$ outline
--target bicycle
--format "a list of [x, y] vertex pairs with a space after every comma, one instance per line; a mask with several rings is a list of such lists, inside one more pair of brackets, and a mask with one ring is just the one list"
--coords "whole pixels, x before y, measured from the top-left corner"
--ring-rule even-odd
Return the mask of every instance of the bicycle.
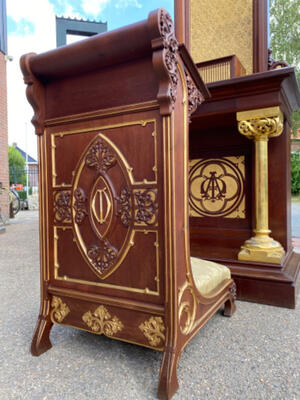
[[[8, 195], [9, 201], [10, 216], [13, 217], [19, 212], [20, 208], [20, 198], [18, 192], [14, 189], [7, 188], [3, 186], [1, 182], [0, 183], [0, 195], [2, 195], [6, 193]], [[2, 215], [1, 210], [1, 206], [0, 208], [0, 223], [1, 221], [4, 226], [6, 223], [7, 219]]]

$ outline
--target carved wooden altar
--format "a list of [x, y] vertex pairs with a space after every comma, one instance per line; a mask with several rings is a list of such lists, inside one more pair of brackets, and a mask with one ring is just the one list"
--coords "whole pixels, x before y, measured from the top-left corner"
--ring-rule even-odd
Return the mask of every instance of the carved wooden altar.
[[178, 46], [170, 17], [163, 9], [149, 14], [148, 20], [39, 55], [29, 54], [22, 57], [21, 66], [27, 86], [27, 96], [35, 112], [32, 122], [38, 134], [40, 170], [41, 307], [31, 349], [33, 355], [39, 355], [51, 347], [49, 333], [53, 323], [74, 327], [164, 352], [160, 376], [158, 397], [169, 399], [177, 389], [176, 366], [182, 349], [210, 317], [225, 303], [225, 315], [230, 316], [234, 310], [235, 285], [228, 271], [214, 287], [200, 293], [202, 263], [196, 260], [192, 271], [190, 259], [188, 200], [188, 119], [208, 93], [186, 49]]

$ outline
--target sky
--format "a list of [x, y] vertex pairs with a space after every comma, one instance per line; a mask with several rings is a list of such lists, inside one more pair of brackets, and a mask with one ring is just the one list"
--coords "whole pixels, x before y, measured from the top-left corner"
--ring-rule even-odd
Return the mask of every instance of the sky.
[[37, 151], [36, 138], [33, 127], [30, 122], [33, 115], [32, 109], [25, 97], [25, 87], [19, 65], [21, 55], [31, 52], [41, 53], [56, 47], [56, 38], [55, 15], [80, 19], [86, 19], [107, 22], [109, 31], [138, 21], [147, 18], [149, 12], [160, 7], [166, 8], [174, 18], [173, 5], [173, 0], [7, 0], [8, 55], [13, 57], [12, 61], [7, 63], [8, 105], [8, 120], [9, 146], [15, 142], [25, 151], [37, 160]]

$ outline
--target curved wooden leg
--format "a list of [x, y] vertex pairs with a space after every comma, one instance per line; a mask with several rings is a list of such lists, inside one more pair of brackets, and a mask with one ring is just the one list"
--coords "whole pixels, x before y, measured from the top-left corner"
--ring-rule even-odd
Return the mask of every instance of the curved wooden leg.
[[38, 319], [33, 337], [31, 345], [31, 351], [32, 355], [37, 356], [38, 356], [45, 352], [52, 347], [49, 336], [50, 335], [50, 331], [53, 325], [52, 320], [51, 322], [50, 316], [46, 316], [40, 315]]
[[234, 313], [236, 309], [235, 303], [233, 299], [230, 298], [225, 302], [224, 307], [223, 315], [227, 317], [231, 317]]
[[177, 365], [179, 357], [179, 354], [167, 348], [164, 352], [163, 358], [161, 366], [159, 383], [158, 390], [158, 399], [168, 400], [172, 397], [177, 390], [179, 385], [178, 386], [177, 373]]

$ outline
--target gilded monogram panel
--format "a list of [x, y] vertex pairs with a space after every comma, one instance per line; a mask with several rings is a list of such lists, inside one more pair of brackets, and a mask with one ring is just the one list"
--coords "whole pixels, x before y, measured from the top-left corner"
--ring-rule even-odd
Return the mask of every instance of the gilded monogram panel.
[[213, 217], [236, 218], [245, 218], [245, 195], [244, 191], [245, 173], [245, 156], [233, 156], [228, 157], [190, 160], [189, 184], [190, 190], [189, 198], [190, 208], [190, 216], [195, 217]]

